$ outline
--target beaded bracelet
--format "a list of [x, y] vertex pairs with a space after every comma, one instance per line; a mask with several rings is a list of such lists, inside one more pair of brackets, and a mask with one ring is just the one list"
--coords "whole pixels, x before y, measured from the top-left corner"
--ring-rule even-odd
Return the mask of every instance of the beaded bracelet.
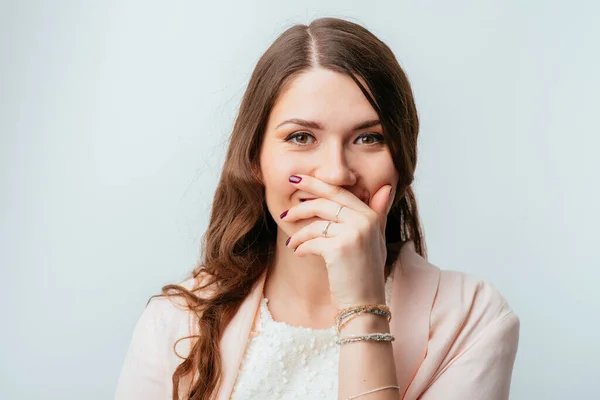
[[358, 305], [345, 308], [338, 311], [336, 318], [345, 313], [348, 312], [363, 308], [376, 308], [384, 310], [389, 312], [391, 310], [390, 309], [387, 305], [383, 304], [367, 304], [365, 305]]
[[391, 314], [385, 311], [377, 309], [363, 309], [357, 310], [352, 312], [345, 315], [345, 319], [340, 319], [337, 324], [337, 330], [339, 334], [343, 327], [347, 325], [351, 321], [357, 317], [366, 313], [369, 313], [380, 316], [385, 316], [388, 320], [388, 324], [391, 319]]
[[362, 310], [378, 310], [381, 312], [391, 315], [389, 307], [387, 305], [379, 304], [374, 304], [370, 305], [361, 305], [350, 307], [340, 310], [337, 314], [335, 318], [338, 321], [345, 318], [349, 315]]
[[352, 335], [347, 337], [341, 338], [336, 340], [336, 344], [340, 345], [348, 343], [356, 342], [361, 341], [390, 341], [390, 342], [395, 340], [394, 336], [390, 333], [371, 333], [373, 334], [361, 335]]
[[385, 316], [390, 323], [391, 319], [391, 313], [389, 307], [385, 305], [361, 305], [343, 309], [339, 311], [335, 318], [338, 334], [344, 326], [352, 320], [358, 316], [365, 313], [370, 313], [381, 316]]

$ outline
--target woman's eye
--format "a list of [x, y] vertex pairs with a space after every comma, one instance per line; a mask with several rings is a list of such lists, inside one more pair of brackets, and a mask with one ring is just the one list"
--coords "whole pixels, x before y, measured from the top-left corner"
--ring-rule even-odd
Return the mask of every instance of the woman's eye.
[[381, 142], [384, 142], [384, 139], [382, 135], [378, 134], [367, 133], [362, 135], [357, 138], [357, 141], [360, 141], [361, 144], [364, 144], [369, 145]]
[[[292, 141], [292, 143], [299, 145], [308, 145], [314, 142], [315, 138], [311, 134], [304, 132], [298, 132], [290, 135], [284, 140], [287, 142]], [[384, 138], [382, 134], [366, 133], [360, 136], [356, 139], [355, 143], [366, 145], [371, 145], [384, 142]]]
[[291, 135], [286, 138], [285, 141], [293, 141], [293, 143], [301, 145], [305, 145], [309, 143], [307, 143], [311, 138], [313, 139], [315, 138], [311, 135], [307, 133], [302, 132], [298, 132]]

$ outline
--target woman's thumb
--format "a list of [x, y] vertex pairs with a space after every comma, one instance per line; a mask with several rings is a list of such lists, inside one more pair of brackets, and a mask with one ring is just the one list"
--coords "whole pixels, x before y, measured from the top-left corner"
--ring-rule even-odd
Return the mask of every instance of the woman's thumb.
[[384, 185], [379, 189], [371, 199], [369, 206], [372, 209], [378, 214], [381, 228], [383, 234], [385, 234], [386, 223], [387, 221], [387, 214], [390, 202], [391, 202], [391, 195], [392, 185]]

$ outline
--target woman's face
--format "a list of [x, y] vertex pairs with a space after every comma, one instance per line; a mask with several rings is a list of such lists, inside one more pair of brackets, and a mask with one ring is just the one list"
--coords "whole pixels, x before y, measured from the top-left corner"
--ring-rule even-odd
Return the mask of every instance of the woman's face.
[[[301, 199], [314, 198], [313, 194], [300, 191], [288, 181], [289, 176], [296, 174], [310, 175], [332, 185], [340, 186], [350, 191], [367, 204], [378, 189], [387, 184], [392, 185], [392, 192], [396, 191], [398, 175], [382, 133], [382, 127], [378, 122], [378, 115], [354, 81], [347, 75], [321, 68], [308, 70], [290, 81], [279, 97], [270, 114], [261, 148], [260, 161], [262, 179], [265, 186], [266, 201], [269, 211], [281, 230], [290, 236], [301, 228], [319, 219], [314, 218], [291, 222], [282, 221], [279, 217], [282, 212], [300, 203]], [[359, 79], [366, 88], [364, 81]]]

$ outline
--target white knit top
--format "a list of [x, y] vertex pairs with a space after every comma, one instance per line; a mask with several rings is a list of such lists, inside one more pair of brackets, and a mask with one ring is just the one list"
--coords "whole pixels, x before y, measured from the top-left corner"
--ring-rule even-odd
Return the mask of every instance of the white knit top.
[[[328, 329], [315, 329], [293, 326], [274, 320], [268, 308], [268, 299], [263, 297], [260, 306], [260, 322], [257, 335], [250, 338], [230, 400], [258, 399], [265, 400], [275, 399], [280, 400], [301, 400], [306, 399], [337, 400], [338, 389], [339, 347], [335, 342], [338, 337], [334, 324]], [[386, 303], [390, 305], [391, 288], [391, 277], [386, 283]]]

